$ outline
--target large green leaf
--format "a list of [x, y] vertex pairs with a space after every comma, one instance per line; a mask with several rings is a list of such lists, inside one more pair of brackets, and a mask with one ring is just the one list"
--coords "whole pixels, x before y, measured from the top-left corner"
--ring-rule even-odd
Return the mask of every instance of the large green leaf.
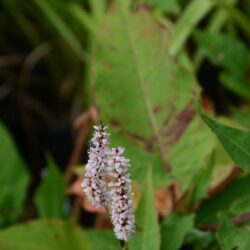
[[221, 124], [217, 123], [207, 116], [200, 110], [200, 115], [201, 117], [204, 121], [216, 135], [227, 152], [234, 162], [240, 167], [246, 170], [250, 170], [250, 132], [248, 131], [244, 131], [226, 126]]
[[23, 207], [27, 189], [30, 179], [29, 174], [23, 161], [19, 155], [10, 135], [4, 126], [0, 123], [0, 160], [1, 164], [0, 185], [0, 226], [5, 225], [12, 222], [21, 214]]
[[88, 250], [92, 249], [89, 242], [85, 234], [80, 229], [62, 221], [58, 220], [40, 220], [32, 222], [26, 224], [13, 226], [0, 232], [0, 249], [3, 250]]
[[151, 168], [150, 167], [146, 178], [142, 196], [139, 206], [136, 212], [136, 225], [140, 228], [140, 232], [138, 229], [132, 238], [129, 242], [129, 250], [146, 250], [159, 249], [160, 245], [160, 229], [158, 223], [157, 213], [154, 201], [153, 187], [152, 180]]
[[39, 186], [35, 195], [35, 202], [38, 212], [39, 217], [65, 217], [64, 206], [66, 194], [66, 188], [64, 180], [62, 175], [59, 171], [55, 163], [51, 157], [47, 157], [47, 174], [45, 178]]
[[[142, 180], [146, 174], [148, 165], [152, 165], [154, 184], [159, 186], [166, 185], [170, 180], [166, 170], [170, 165], [173, 170], [173, 175], [187, 187], [192, 178], [204, 163], [204, 159], [212, 150], [212, 141], [209, 133], [195, 116], [195, 111], [193, 104], [195, 98], [194, 91], [196, 82], [192, 73], [184, 68], [175, 60], [169, 56], [169, 40], [168, 33], [171, 29], [170, 24], [158, 24], [149, 12], [142, 8], [132, 12], [129, 8], [128, 1], [118, 0], [112, 7], [104, 19], [99, 37], [101, 43], [96, 52], [97, 66], [96, 64], [97, 79], [95, 89], [97, 105], [100, 109], [101, 118], [110, 128], [112, 139], [112, 145], [125, 147], [127, 156], [131, 159], [132, 165], [131, 170], [133, 178]], [[191, 157], [187, 150], [192, 147], [192, 151], [196, 157]]]
[[238, 228], [234, 225], [232, 223], [228, 217], [224, 215], [220, 216], [221, 225], [216, 235], [220, 244], [222, 250], [231, 250], [235, 249], [244, 250], [249, 250], [250, 248], [250, 243], [249, 230], [246, 230], [242, 228]]
[[179, 214], [171, 214], [163, 221], [161, 227], [162, 245], [162, 249], [167, 250], [179, 250], [182, 245], [185, 235], [192, 230], [193, 227], [194, 215], [182, 216], [177, 215]]

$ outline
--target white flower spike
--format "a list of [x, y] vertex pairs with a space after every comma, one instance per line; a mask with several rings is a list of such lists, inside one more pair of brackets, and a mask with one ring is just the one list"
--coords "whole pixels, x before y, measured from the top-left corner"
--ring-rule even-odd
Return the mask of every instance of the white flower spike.
[[[135, 221], [131, 190], [131, 183], [130, 176], [128, 172], [128, 168], [130, 165], [129, 160], [123, 156], [124, 148], [119, 147], [110, 149], [108, 146], [109, 144], [109, 135], [107, 132], [107, 128], [102, 125], [94, 126], [95, 131], [93, 137], [90, 142], [89, 159], [86, 167], [84, 179], [81, 185], [89, 200], [97, 208], [105, 206], [111, 215], [111, 220], [114, 226], [114, 233], [119, 240], [128, 241], [135, 230]], [[105, 177], [109, 176], [109, 178]]]
[[95, 131], [93, 137], [90, 142], [90, 148], [88, 152], [89, 158], [88, 162], [86, 166], [85, 174], [84, 179], [81, 185], [88, 198], [93, 205], [98, 208], [105, 206], [109, 203], [109, 196], [106, 183], [104, 179], [106, 174], [107, 169], [107, 165], [109, 150], [108, 146], [109, 142], [109, 135], [106, 130], [107, 128], [102, 125], [102, 124], [98, 126], [94, 126]]
[[114, 226], [114, 232], [117, 238], [121, 240], [127, 241], [131, 236], [135, 229], [135, 219], [133, 209], [133, 204], [131, 196], [131, 182], [130, 177], [128, 171], [129, 164], [129, 160], [123, 156], [124, 148], [118, 147], [120, 148], [113, 148], [111, 151], [108, 164], [110, 169], [110, 174], [114, 179], [108, 184], [111, 189], [110, 193], [111, 199], [111, 219]]

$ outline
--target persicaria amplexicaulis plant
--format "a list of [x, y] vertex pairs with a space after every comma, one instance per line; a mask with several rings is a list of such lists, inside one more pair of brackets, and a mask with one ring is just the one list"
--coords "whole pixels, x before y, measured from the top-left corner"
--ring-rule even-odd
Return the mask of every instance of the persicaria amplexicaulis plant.
[[82, 184], [82, 188], [90, 202], [97, 208], [106, 207], [109, 212], [114, 228], [114, 233], [119, 240], [127, 241], [131, 236], [135, 228], [135, 220], [133, 208], [130, 176], [128, 172], [128, 168], [130, 165], [129, 160], [123, 156], [124, 148], [119, 147], [110, 149], [109, 146], [109, 135], [107, 132], [107, 127], [102, 125], [94, 126], [95, 131], [90, 143], [90, 148], [88, 152], [89, 158], [88, 162], [86, 166], [84, 178]]

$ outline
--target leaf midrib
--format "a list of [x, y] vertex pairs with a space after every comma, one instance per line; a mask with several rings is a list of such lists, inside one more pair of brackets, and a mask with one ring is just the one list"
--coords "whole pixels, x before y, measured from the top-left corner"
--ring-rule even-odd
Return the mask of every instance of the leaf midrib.
[[[136, 75], [137, 76], [140, 88], [143, 94], [144, 102], [145, 102], [149, 118], [153, 133], [155, 137], [161, 154], [165, 165], [167, 166], [165, 167], [169, 166], [169, 164], [166, 153], [164, 150], [164, 145], [161, 140], [159, 136], [159, 129], [156, 122], [153, 112], [152, 105], [145, 88], [145, 82], [141, 72], [139, 63], [137, 57], [138, 57], [130, 29], [128, 25], [127, 15], [126, 15], [123, 4], [120, 0], [119, 3], [120, 5], [122, 18], [124, 23], [124, 27], [125, 27], [128, 40], [131, 52], [135, 67]], [[171, 169], [172, 168], [167, 169], [170, 171]]]

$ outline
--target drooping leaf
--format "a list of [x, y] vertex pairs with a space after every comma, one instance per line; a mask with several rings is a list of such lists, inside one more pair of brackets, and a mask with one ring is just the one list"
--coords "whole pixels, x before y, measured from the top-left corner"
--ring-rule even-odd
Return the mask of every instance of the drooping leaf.
[[38, 188], [35, 195], [35, 202], [38, 212], [39, 217], [64, 217], [65, 215], [64, 206], [66, 194], [66, 188], [64, 180], [62, 175], [58, 169], [55, 163], [51, 157], [47, 157], [47, 174], [42, 182]]
[[137, 230], [129, 242], [129, 250], [144, 250], [159, 249], [160, 243], [160, 229], [158, 223], [157, 213], [154, 200], [152, 179], [151, 168], [149, 168], [147, 176], [145, 180], [145, 185], [143, 191], [142, 197], [138, 208], [136, 212], [136, 224], [140, 230]]
[[88, 250], [92, 249], [88, 240], [85, 234], [79, 228], [72, 225], [59, 220], [39, 220], [31, 222], [26, 224], [18, 225], [13, 226], [0, 232], [0, 249], [3, 250], [70, 250]]
[[204, 55], [214, 64], [220, 66], [223, 70], [220, 76], [221, 83], [229, 89], [238, 95], [243, 96], [241, 97], [250, 99], [250, 88], [247, 82], [247, 72], [250, 61], [250, 53], [246, 46], [241, 42], [235, 38], [229, 35], [225, 34], [211, 32], [205, 31], [197, 31], [194, 36], [196, 41], [198, 45], [202, 50]]
[[250, 249], [250, 242], [249, 231], [242, 228], [238, 228], [234, 225], [232, 223], [228, 217], [222, 214], [220, 217], [221, 225], [216, 235], [219, 242], [222, 250], [231, 250], [233, 249], [246, 250]]
[[175, 213], [170, 215], [162, 222], [161, 227], [162, 245], [162, 249], [167, 250], [179, 250], [182, 245], [185, 235], [192, 230], [193, 226], [194, 216], [195, 215], [181, 216]]
[[245, 131], [233, 128], [220, 124], [216, 122], [207, 116], [200, 110], [199, 112], [201, 117], [204, 121], [210, 128], [215, 134], [220, 141], [224, 148], [235, 163], [240, 167], [244, 169], [249, 171], [250, 169], [250, 133], [249, 131]]
[[248, 68], [249, 58], [249, 52], [246, 46], [241, 42], [235, 38], [226, 34], [210, 32], [206, 31], [196, 31], [194, 36], [197, 43], [201, 47], [208, 58], [215, 64], [222, 67], [229, 72], [234, 75], [239, 77], [244, 76]]
[[0, 162], [1, 166], [0, 183], [0, 226], [5, 225], [14, 221], [18, 218], [22, 212], [24, 203], [26, 196], [27, 189], [30, 179], [29, 174], [24, 162], [20, 156], [12, 139], [4, 125], [0, 124]]
[[[94, 89], [96, 102], [100, 110], [100, 116], [104, 123], [110, 126], [110, 131], [112, 135], [112, 144], [116, 146], [121, 145], [126, 148], [126, 153], [132, 164], [131, 171], [133, 178], [142, 181], [147, 172], [147, 165], [153, 166], [153, 176], [154, 184], [160, 186], [167, 185], [171, 180], [166, 170], [170, 165], [173, 170], [173, 175], [182, 182], [183, 186], [187, 187], [192, 178], [204, 163], [204, 159], [211, 153], [213, 142], [209, 133], [197, 118], [193, 104], [195, 97], [195, 80], [192, 73], [184, 68], [169, 56], [169, 39], [167, 30], [171, 30], [170, 24], [159, 25], [152, 17], [148, 11], [143, 8], [131, 12], [128, 5], [129, 1], [118, 0], [112, 7], [106, 16], [101, 27], [99, 45], [96, 52], [96, 64], [97, 81]], [[188, 153], [188, 147], [195, 151], [195, 158]], [[179, 159], [175, 159], [177, 154]]]

